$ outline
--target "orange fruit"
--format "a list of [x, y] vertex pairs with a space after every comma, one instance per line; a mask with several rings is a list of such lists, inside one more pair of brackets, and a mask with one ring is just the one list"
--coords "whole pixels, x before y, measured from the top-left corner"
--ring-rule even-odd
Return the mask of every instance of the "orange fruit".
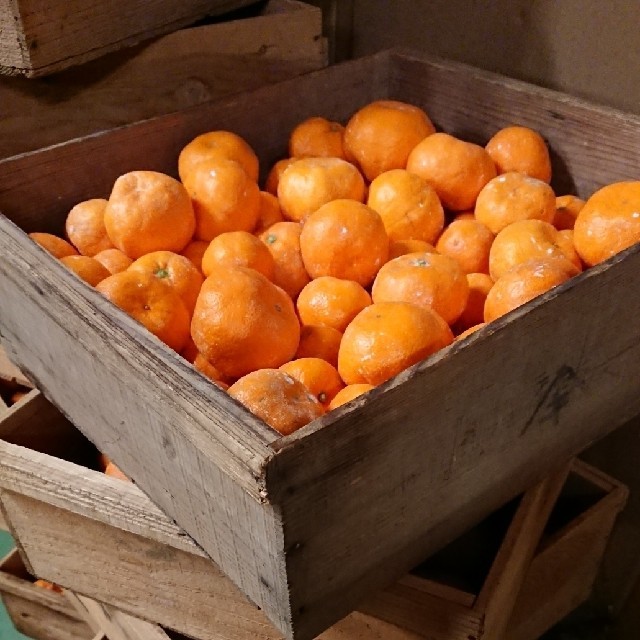
[[570, 240], [569, 241], [549, 223], [538, 220], [520, 220], [507, 226], [497, 235], [491, 248], [489, 260], [491, 277], [496, 280], [517, 265], [532, 259], [554, 258], [562, 260], [566, 259], [572, 266], [567, 265], [567, 269], [572, 270], [575, 275], [582, 270], [581, 262]]
[[367, 180], [372, 181], [380, 174], [393, 169], [404, 169], [410, 153], [418, 143], [435, 132], [435, 128], [426, 113], [418, 107], [402, 102], [390, 100], [379, 100], [364, 106], [351, 117], [346, 126], [344, 136], [344, 145], [347, 159], [353, 160], [361, 169]]
[[427, 253], [435, 253], [436, 251], [434, 246], [421, 240], [409, 239], [410, 240], [398, 241], [390, 241], [389, 250], [389, 260], [410, 253], [416, 253], [420, 252]]
[[447, 323], [433, 310], [404, 302], [381, 302], [368, 306], [353, 320], [344, 333], [340, 348], [338, 362], [338, 370], [345, 384], [365, 383], [378, 385], [451, 343], [454, 337]]
[[38, 579], [34, 581], [34, 586], [47, 590], [52, 591], [59, 593], [63, 593], [63, 589], [58, 585], [43, 579]]
[[483, 224], [474, 219], [457, 219], [450, 223], [439, 238], [436, 247], [437, 252], [455, 259], [465, 273], [489, 273], [489, 254], [495, 235]]
[[10, 398], [9, 403], [10, 406], [17, 403], [28, 394], [28, 391], [23, 391], [19, 390], [14, 392], [13, 392]]
[[279, 201], [276, 196], [266, 191], [260, 191], [260, 207], [258, 221], [255, 229], [255, 233], [258, 234], [264, 231], [276, 223], [284, 221]]
[[257, 183], [259, 175], [259, 159], [249, 144], [242, 138], [236, 134], [228, 131], [219, 130], [205, 133], [198, 136], [192, 140], [181, 150], [178, 160], [178, 170], [180, 178], [183, 182], [192, 171], [194, 167], [202, 161], [222, 158], [237, 162], [245, 171], [251, 180]]
[[297, 125], [292, 132], [289, 139], [289, 156], [294, 157], [330, 157], [345, 158], [343, 144], [344, 126], [337, 122], [330, 121], [322, 117], [311, 117]]
[[189, 312], [192, 313], [203, 281], [203, 276], [194, 264], [185, 256], [167, 251], [157, 251], [145, 255], [133, 262], [128, 270], [155, 277], [160, 282], [169, 287], [179, 295]]
[[61, 238], [52, 234], [39, 232], [33, 232], [28, 234], [31, 239], [56, 258], [61, 258], [73, 255], [78, 255], [78, 251], [68, 242]]
[[296, 304], [299, 317], [303, 325], [322, 325], [329, 326], [339, 331], [343, 332], [352, 319], [363, 309], [373, 303], [369, 294], [359, 283], [328, 276], [323, 276], [309, 282], [299, 294]]
[[521, 126], [510, 126], [500, 130], [490, 139], [485, 148], [496, 165], [499, 174], [510, 172], [518, 172], [540, 180], [547, 183], [551, 182], [551, 162], [548, 148], [545, 141], [539, 133], [527, 127]]
[[471, 211], [463, 211], [459, 213], [458, 213], [454, 216], [452, 221], [465, 220], [475, 220], [475, 215], [473, 210], [469, 210]]
[[108, 201], [104, 199], [91, 199], [77, 204], [70, 211], [66, 219], [65, 226], [66, 234], [70, 241], [82, 255], [93, 257], [96, 253], [114, 247], [107, 233], [104, 222], [104, 213]]
[[225, 377], [237, 378], [257, 369], [277, 367], [292, 359], [299, 345], [300, 327], [291, 298], [282, 290], [257, 271], [243, 267], [215, 266], [202, 286], [191, 324], [191, 335], [200, 353]]
[[465, 308], [456, 323], [454, 328], [456, 333], [462, 332], [473, 326], [477, 325], [484, 322], [484, 309], [486, 298], [494, 283], [490, 276], [485, 273], [468, 273], [466, 277], [469, 288], [469, 294]]
[[187, 343], [189, 336], [190, 313], [177, 292], [154, 276], [136, 271], [127, 270], [110, 276], [98, 284], [96, 288], [108, 299], [175, 351], [180, 352]]
[[228, 393], [250, 411], [274, 429], [283, 435], [288, 435], [324, 414], [322, 406], [315, 397], [309, 392], [305, 386], [284, 372], [277, 369], [262, 369], [246, 375], [229, 387]]
[[565, 259], [560, 260], [551, 258], [549, 259], [535, 259], [519, 264], [496, 281], [486, 297], [484, 312], [484, 319], [487, 324], [526, 303], [569, 279], [571, 275], [566, 269], [568, 263]]
[[444, 211], [436, 192], [425, 180], [403, 169], [395, 169], [381, 174], [375, 178], [369, 187], [367, 205], [379, 213], [391, 242], [413, 239], [434, 243], [444, 227]]
[[445, 133], [437, 133], [421, 141], [411, 152], [407, 160], [406, 169], [410, 172], [419, 176], [434, 188], [444, 206], [451, 211], [462, 211], [473, 208], [479, 193], [488, 182], [496, 176], [496, 168], [489, 154], [480, 146], [459, 139]]
[[95, 259], [84, 255], [72, 255], [61, 258], [60, 261], [84, 281], [90, 285], [95, 286], [100, 282], [111, 275], [108, 269]]
[[109, 462], [106, 467], [104, 473], [109, 476], [122, 480], [131, 482], [130, 480], [113, 462]]
[[204, 254], [202, 261], [202, 269], [205, 276], [209, 275], [214, 268], [224, 266], [240, 266], [254, 269], [273, 281], [276, 266], [275, 261], [264, 242], [250, 233], [244, 231], [224, 232], [212, 240]]
[[134, 260], [151, 251], [164, 250], [180, 252], [190, 241], [195, 229], [195, 216], [189, 195], [182, 184], [168, 175], [152, 171], [133, 171], [118, 177], [113, 186], [104, 214], [104, 221], [107, 233], [113, 245]]
[[365, 383], [360, 383], [346, 386], [334, 396], [333, 400], [329, 403], [328, 410], [330, 411], [362, 395], [375, 388], [373, 385]]
[[275, 196], [277, 195], [277, 191], [280, 179], [283, 173], [292, 163], [296, 162], [299, 158], [292, 157], [281, 159], [274, 163], [269, 172], [266, 178], [264, 188], [265, 191]]
[[362, 202], [365, 197], [365, 185], [361, 174], [352, 164], [339, 158], [302, 158], [290, 164], [281, 175], [278, 186], [277, 194], [284, 217], [294, 221], [303, 221], [323, 205], [335, 199], [350, 199]]
[[193, 340], [190, 335], [187, 342], [183, 348], [180, 352], [180, 355], [186, 360], [192, 364], [194, 363], [196, 358], [198, 357], [199, 353]]
[[627, 181], [608, 185], [595, 192], [587, 201], [578, 214], [574, 228], [574, 242], [577, 252], [588, 267], [597, 264], [624, 250], [640, 241], [640, 181]]
[[556, 209], [555, 204], [555, 194], [549, 185], [539, 180], [520, 173], [505, 173], [493, 179], [483, 188], [476, 201], [475, 213], [476, 219], [487, 226], [495, 235], [510, 224], [519, 220], [536, 219], [549, 223], [553, 221]]
[[302, 358], [293, 360], [281, 366], [280, 370], [286, 373], [303, 384], [326, 410], [333, 397], [345, 386], [336, 368], [326, 361], [319, 358]]
[[486, 323], [482, 322], [470, 327], [455, 337], [455, 341], [459, 341], [474, 333], [478, 330], [486, 326]]
[[460, 316], [465, 308], [469, 292], [467, 280], [464, 273], [456, 261], [452, 258], [435, 253], [416, 253], [403, 255], [390, 261], [381, 268], [373, 284], [372, 297], [374, 303], [391, 302], [407, 302], [421, 307], [434, 309], [448, 324], [453, 324]]
[[286, 221], [274, 224], [267, 230], [262, 233], [259, 237], [270, 252], [275, 262], [275, 268], [273, 281], [286, 292], [294, 300], [304, 286], [310, 281], [310, 277], [305, 268], [302, 258], [300, 244], [300, 239], [302, 227], [299, 223]]
[[585, 201], [573, 195], [564, 195], [556, 198], [556, 211], [553, 221], [553, 225], [559, 230], [573, 230], [576, 218], [584, 205]]
[[224, 382], [223, 376], [219, 370], [213, 365], [200, 353], [198, 353], [193, 362], [193, 367], [214, 383]]
[[133, 263], [132, 259], [127, 256], [121, 251], [118, 249], [112, 248], [110, 249], [106, 249], [94, 255], [94, 259], [104, 266], [112, 274], [118, 273], [125, 270]]
[[304, 325], [301, 327], [300, 340], [295, 356], [296, 359], [309, 357], [322, 359], [337, 367], [338, 355], [339, 348], [342, 337], [342, 333], [331, 327], [324, 325]]
[[389, 241], [381, 218], [372, 208], [354, 200], [338, 199], [324, 205], [314, 213], [308, 217], [303, 227], [300, 239], [302, 257], [306, 270], [313, 279], [322, 276], [332, 276], [346, 280], [352, 280], [365, 287], [369, 285], [382, 265], [388, 260]]
[[182, 250], [181, 254], [190, 260], [198, 270], [202, 271], [202, 258], [209, 245], [209, 242], [204, 240], [193, 240]]
[[209, 241], [221, 233], [231, 231], [253, 231], [259, 218], [261, 202], [259, 189], [257, 183], [251, 179], [238, 162], [224, 158], [212, 158], [198, 163], [184, 179], [184, 185], [193, 202], [196, 222], [195, 231], [196, 239]]

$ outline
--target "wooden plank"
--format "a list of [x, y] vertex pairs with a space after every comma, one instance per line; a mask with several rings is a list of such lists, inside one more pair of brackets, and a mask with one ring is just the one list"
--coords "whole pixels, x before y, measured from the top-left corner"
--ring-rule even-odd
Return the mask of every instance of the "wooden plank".
[[23, 68], [26, 62], [26, 45], [21, 23], [18, 12], [18, 0], [2, 0], [0, 3], [0, 25], [2, 25], [2, 38], [0, 38], [0, 73], [4, 72], [4, 68]]
[[0, 344], [0, 379], [11, 381], [13, 381], [23, 386], [30, 388], [33, 386], [32, 384], [13, 363], [8, 357], [4, 349]]
[[[241, 20], [180, 30], [148, 44], [119, 52], [57, 75], [54, 84], [47, 79], [0, 78], [0, 157], [6, 157], [133, 122], [184, 109], [230, 94], [251, 89], [323, 67], [327, 61], [326, 40], [321, 37], [322, 19], [321, 10], [293, 0], [272, 0], [266, 5], [263, 15]], [[157, 71], [162, 68], [162, 81], [158, 82]], [[78, 112], [83, 112], [83, 119], [76, 118]]]

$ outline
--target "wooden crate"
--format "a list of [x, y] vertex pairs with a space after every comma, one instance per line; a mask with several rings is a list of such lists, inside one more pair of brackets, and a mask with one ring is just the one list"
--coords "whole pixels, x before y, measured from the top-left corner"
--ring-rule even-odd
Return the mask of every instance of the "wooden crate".
[[0, 560], [0, 598], [17, 630], [35, 640], [89, 640], [102, 637], [102, 633], [97, 634], [92, 632], [91, 628], [63, 594], [47, 590], [35, 585], [34, 581], [25, 568], [15, 548], [4, 558]]
[[353, 609], [366, 596], [394, 582], [424, 558], [549, 473], [556, 466], [640, 411], [640, 328], [636, 320], [640, 312], [640, 247], [636, 246], [543, 295], [462, 342], [453, 344], [362, 398], [283, 438], [214, 386], [142, 328], [77, 279], [26, 237], [24, 230], [59, 231], [70, 207], [82, 199], [107, 195], [117, 175], [140, 167], [175, 173], [177, 153], [186, 142], [204, 130], [223, 126], [244, 136], [259, 152], [263, 169], [285, 153], [287, 133], [305, 117], [320, 113], [342, 121], [367, 101], [387, 96], [424, 106], [440, 128], [473, 140], [486, 141], [498, 128], [515, 121], [540, 129], [552, 147], [558, 193], [572, 190], [585, 197], [604, 183], [639, 175], [640, 119], [461, 65], [405, 52], [385, 52], [217, 102], [0, 162], [0, 282], [0, 324], [18, 364], [79, 428], [117, 463], [169, 517], [175, 520], [287, 637], [311, 638]]
[[54, 0], [0, 0], [0, 31], [3, 36], [0, 42], [0, 74], [23, 74], [29, 77], [46, 75], [96, 58], [108, 53], [178, 29], [207, 16], [219, 15], [237, 8], [253, 4], [255, 0], [155, 0], [150, 3], [143, 0], [118, 0], [106, 3], [95, 0], [68, 0], [61, 2]]
[[243, 19], [182, 29], [146, 44], [103, 57], [88, 64], [58, 74], [53, 79], [0, 78], [0, 157], [7, 157], [136, 121], [180, 110], [234, 93], [251, 89], [324, 67], [327, 62], [327, 44], [322, 35], [322, 17], [320, 9], [295, 0], [270, 0], [260, 4], [260, 15]]

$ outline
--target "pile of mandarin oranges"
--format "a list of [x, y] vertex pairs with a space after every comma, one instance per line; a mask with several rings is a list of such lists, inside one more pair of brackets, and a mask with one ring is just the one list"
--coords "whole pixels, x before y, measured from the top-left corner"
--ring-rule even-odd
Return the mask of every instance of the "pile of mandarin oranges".
[[265, 184], [259, 185], [259, 160], [249, 144], [233, 132], [218, 130], [201, 134], [180, 150], [177, 179], [156, 171], [133, 171], [117, 177], [108, 199], [81, 201], [67, 215], [64, 238], [42, 233], [29, 234], [36, 242], [270, 426], [285, 435], [392, 378], [401, 371], [640, 240], [640, 182], [620, 182], [599, 188], [586, 202], [573, 195], [555, 193], [550, 185], [552, 169], [547, 144], [538, 132], [517, 124], [496, 131], [483, 147], [436, 130], [427, 114], [417, 106], [395, 101], [375, 101], [358, 110], [345, 125], [316, 116], [298, 124], [289, 135], [288, 157], [271, 166]]

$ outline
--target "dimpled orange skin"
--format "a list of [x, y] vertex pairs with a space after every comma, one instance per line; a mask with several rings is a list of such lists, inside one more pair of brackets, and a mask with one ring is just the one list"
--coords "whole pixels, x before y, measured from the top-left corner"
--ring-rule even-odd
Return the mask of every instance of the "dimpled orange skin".
[[79, 255], [73, 255], [61, 258], [60, 261], [84, 281], [91, 286], [95, 286], [100, 282], [111, 275], [108, 269], [95, 259], [87, 256]]
[[474, 219], [458, 219], [450, 223], [440, 237], [436, 245], [437, 252], [455, 259], [466, 274], [473, 273], [489, 273], [489, 255], [495, 236], [486, 226]]
[[305, 325], [301, 326], [300, 342], [295, 355], [296, 359], [308, 357], [320, 358], [328, 362], [335, 367], [337, 367], [339, 347], [342, 337], [342, 333], [331, 327], [323, 325]]
[[192, 200], [196, 218], [195, 237], [200, 240], [210, 241], [219, 234], [230, 231], [253, 231], [259, 219], [261, 202], [260, 191], [256, 182], [250, 178], [239, 163], [223, 158], [214, 158], [198, 163], [184, 180], [185, 187]]
[[277, 369], [262, 369], [245, 375], [228, 388], [229, 395], [245, 406], [250, 411], [279, 433], [283, 435], [289, 435], [324, 414], [323, 407], [304, 385], [284, 372]]
[[293, 358], [299, 345], [300, 327], [293, 303], [287, 294], [257, 271], [243, 267], [232, 267], [224, 266], [213, 269], [201, 288], [191, 324], [191, 335], [200, 353], [227, 378], [237, 378], [260, 368], [276, 368]]
[[353, 320], [344, 333], [340, 348], [338, 362], [338, 370], [345, 384], [367, 383], [377, 386], [444, 347], [453, 342], [453, 335], [448, 325], [435, 311], [404, 302], [383, 302], [374, 304], [366, 308]]
[[291, 133], [289, 141], [289, 156], [294, 157], [336, 157], [345, 159], [345, 154], [343, 146], [343, 140], [345, 127], [337, 122], [330, 121], [322, 117], [312, 117], [298, 124]]
[[331, 402], [330, 402], [328, 407], [329, 411], [343, 405], [375, 388], [373, 384], [362, 383], [356, 384], [348, 385], [336, 394]]
[[475, 208], [475, 217], [493, 232], [497, 234], [508, 225], [519, 220], [536, 219], [549, 223], [553, 222], [556, 210], [556, 197], [550, 186], [541, 181], [519, 173], [504, 173], [490, 181], [482, 190], [478, 196]]
[[212, 240], [203, 256], [202, 263], [202, 270], [205, 276], [209, 275], [216, 266], [241, 266], [254, 269], [273, 281], [276, 266], [275, 261], [266, 245], [258, 238], [248, 232], [237, 231], [223, 233]]
[[52, 234], [39, 232], [33, 232], [28, 234], [31, 239], [48, 252], [55, 257], [59, 259], [67, 256], [78, 255], [78, 251], [70, 243], [63, 239]]
[[144, 326], [172, 349], [179, 353], [188, 342], [190, 314], [180, 296], [152, 275], [127, 270], [110, 276], [98, 284], [96, 289], [114, 304]]
[[363, 107], [353, 115], [347, 124], [344, 136], [344, 144], [347, 159], [352, 160], [360, 167], [367, 180], [372, 181], [380, 174], [393, 169], [404, 169], [411, 150], [422, 140], [435, 132], [435, 128], [426, 113], [418, 107], [400, 101], [382, 100], [373, 102]]
[[293, 360], [281, 366], [280, 370], [290, 375], [295, 379], [302, 383], [317, 399], [326, 410], [330, 402], [339, 391], [344, 388], [344, 384], [336, 368], [328, 362], [318, 358], [303, 358]]
[[311, 277], [332, 276], [346, 280], [353, 280], [365, 288], [372, 282], [380, 268], [388, 260], [389, 242], [381, 217], [375, 211], [363, 204], [352, 200], [339, 199], [325, 204], [306, 220], [300, 238], [301, 254], [306, 269]]
[[567, 261], [554, 259], [532, 259], [515, 267], [496, 281], [486, 298], [484, 312], [484, 319], [486, 323], [491, 322], [569, 279], [571, 275], [566, 269]]
[[498, 170], [498, 173], [515, 172], [523, 173], [547, 183], [551, 182], [551, 175], [552, 171], [549, 151], [545, 142], [541, 135], [534, 130], [521, 126], [511, 126], [500, 130], [490, 139], [485, 148], [493, 160]]
[[458, 263], [452, 258], [435, 253], [415, 253], [401, 256], [385, 264], [379, 271], [372, 288], [372, 298], [374, 303], [389, 302], [407, 302], [426, 308], [432, 308], [449, 324], [453, 324], [461, 315], [466, 305], [469, 292], [467, 280]]
[[107, 199], [91, 199], [77, 204], [70, 210], [65, 223], [65, 230], [68, 238], [81, 254], [91, 257], [103, 250], [113, 248], [113, 245], [107, 234], [104, 222], [104, 214], [107, 203]]
[[454, 333], [460, 333], [468, 329], [473, 326], [484, 322], [484, 309], [486, 298], [494, 283], [490, 276], [484, 273], [471, 273], [466, 275], [467, 280], [469, 287], [469, 294], [465, 308], [454, 326]]
[[134, 260], [143, 255], [157, 250], [182, 251], [192, 238], [195, 228], [195, 216], [189, 195], [182, 184], [168, 175], [151, 171], [132, 171], [117, 178], [112, 189], [104, 215], [104, 221], [107, 233], [113, 245]]
[[413, 239], [434, 243], [442, 231], [445, 219], [442, 205], [435, 191], [425, 180], [403, 169], [397, 169], [380, 174], [370, 185], [366, 204], [379, 213], [391, 242]]
[[502, 230], [497, 236], [491, 248], [489, 260], [491, 277], [495, 281], [514, 267], [531, 259], [541, 259], [550, 258], [565, 259], [574, 267], [574, 275], [582, 271], [581, 261], [572, 244], [551, 224], [538, 220], [522, 220], [513, 223]]
[[125, 270], [133, 263], [132, 259], [127, 256], [121, 251], [118, 249], [113, 248], [104, 250], [94, 255], [93, 258], [99, 262], [108, 269], [111, 274], [119, 273]]
[[587, 201], [578, 214], [574, 228], [574, 245], [585, 264], [591, 266], [598, 264], [640, 241], [640, 181], [628, 181], [608, 185], [595, 192]]
[[482, 147], [459, 139], [444, 133], [436, 133], [422, 141], [412, 150], [407, 162], [406, 169], [422, 178], [434, 188], [444, 206], [451, 211], [461, 211], [472, 209], [480, 190], [497, 174], [495, 166], [489, 155]]
[[556, 212], [554, 217], [553, 224], [559, 231], [568, 230], [573, 230], [577, 216], [584, 205], [585, 201], [573, 195], [565, 195], [556, 197]]
[[361, 174], [355, 166], [339, 158], [303, 158], [289, 165], [280, 176], [277, 193], [283, 215], [287, 219], [293, 221], [303, 221], [323, 205], [333, 200], [344, 198], [362, 202], [365, 198], [365, 184]]

